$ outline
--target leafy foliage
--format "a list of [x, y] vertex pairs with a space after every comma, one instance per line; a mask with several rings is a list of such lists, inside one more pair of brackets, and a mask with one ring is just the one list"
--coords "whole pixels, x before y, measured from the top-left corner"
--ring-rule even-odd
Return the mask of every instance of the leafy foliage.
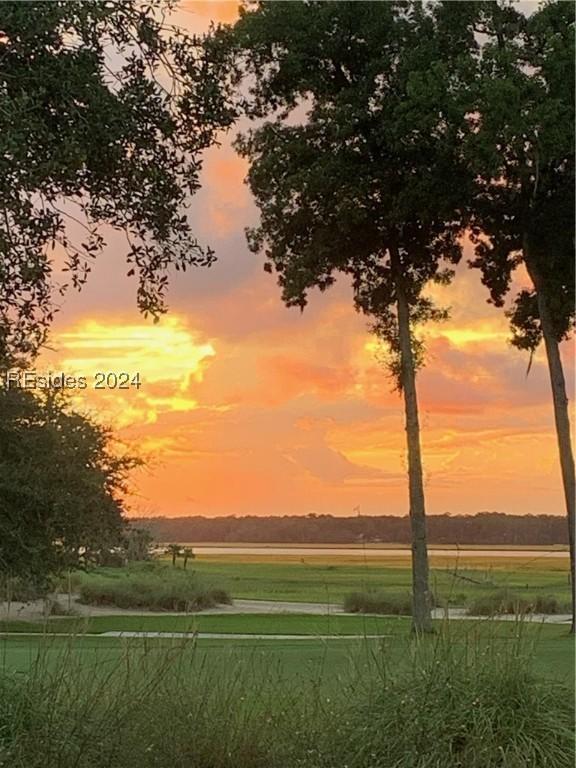
[[[574, 28], [575, 10], [573, 4], [557, 2], [547, 4], [527, 19], [515, 8], [494, 3], [470, 4], [476, 28], [486, 36], [472, 89], [473, 105], [465, 150], [478, 183], [475, 205], [475, 224], [476, 256], [471, 265], [479, 267], [493, 303], [501, 307], [510, 288], [513, 271], [525, 260], [531, 277], [538, 275], [538, 289], [546, 295], [556, 341], [567, 338], [574, 325], [575, 294], [574, 247]], [[534, 352], [542, 338], [535, 287], [518, 292], [508, 313], [512, 330], [512, 343], [519, 348]], [[533, 263], [527, 259], [527, 250], [531, 254]]]
[[238, 140], [238, 150], [251, 161], [248, 179], [262, 216], [260, 226], [249, 232], [250, 247], [266, 256], [269, 270], [276, 269], [286, 305], [305, 306], [310, 288], [328, 289], [339, 271], [352, 279], [355, 306], [374, 321], [373, 328], [390, 347], [391, 371], [403, 393], [406, 421], [410, 515], [413, 530], [414, 630], [432, 631], [426, 543], [425, 506], [415, 375], [423, 350], [414, 337], [414, 324], [445, 316], [423, 292], [431, 281], [449, 282], [461, 254], [459, 237], [464, 225], [470, 173], [455, 150], [465, 123], [465, 104], [459, 100], [452, 65], [459, 57], [460, 45], [448, 35], [431, 7], [420, 2], [355, 3], [351, 2], [259, 3], [243, 14], [229, 37], [240, 54], [239, 70], [251, 73], [248, 114], [268, 121]]
[[[467, 177], [453, 149], [464, 116], [463, 105], [449, 95], [453, 88], [450, 60], [458, 53], [432, 15], [419, 3], [261, 3], [244, 12], [234, 30], [233, 44], [245, 54], [238, 68], [253, 75], [247, 109], [254, 118], [269, 117], [267, 122], [238, 139], [237, 148], [250, 160], [249, 183], [261, 213], [261, 226], [248, 232], [251, 249], [263, 252], [268, 260], [266, 268], [277, 272], [286, 304], [304, 307], [310, 287], [329, 288], [338, 270], [352, 276], [356, 306], [375, 320], [374, 330], [397, 348], [396, 271], [401, 273], [413, 323], [444, 318], [422, 291], [430, 279], [448, 283], [452, 275], [440, 262], [456, 263], [461, 255], [458, 236], [462, 228]], [[392, 251], [398, 252], [398, 266], [393, 265]]]
[[123, 496], [127, 489], [128, 473], [140, 462], [136, 457], [113, 450], [110, 432], [87, 417], [68, 408], [60, 393], [49, 392], [40, 397], [18, 388], [0, 389], [0, 569], [5, 575], [21, 577], [41, 584], [53, 572], [89, 563], [100, 549], [120, 544], [123, 528]]
[[210, 249], [203, 248], [193, 236], [184, 209], [187, 197], [199, 189], [200, 153], [215, 142], [217, 131], [230, 123], [232, 115], [216, 82], [222, 63], [195, 39], [166, 23], [173, 3], [162, 0], [115, 0], [108, 2], [5, 2], [0, 5], [0, 344], [0, 357], [33, 354], [43, 341], [54, 311], [55, 265], [63, 262], [66, 279], [58, 288], [83, 285], [95, 256], [105, 247], [105, 231], [116, 230], [125, 233], [129, 275], [138, 274], [138, 307], [153, 316], [163, 311], [168, 266], [183, 269], [191, 265], [209, 265], [214, 258]]

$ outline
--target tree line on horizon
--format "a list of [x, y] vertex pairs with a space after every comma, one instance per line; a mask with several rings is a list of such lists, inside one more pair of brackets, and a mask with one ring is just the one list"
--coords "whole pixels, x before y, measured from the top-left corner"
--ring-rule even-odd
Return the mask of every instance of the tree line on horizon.
[[[411, 541], [409, 516], [380, 515], [340, 516], [313, 513], [305, 515], [257, 515], [210, 517], [200, 516], [129, 518], [132, 526], [149, 531], [155, 542], [190, 542], [340, 544], [363, 543], [394, 543], [410, 545]], [[482, 512], [472, 515], [430, 515], [427, 519], [429, 544], [474, 545], [547, 546], [566, 545], [568, 541], [564, 517], [553, 515], [511, 515], [494, 512]]]
[[[311, 290], [327, 290], [341, 274], [352, 283], [352, 302], [387, 349], [387, 365], [403, 401], [407, 442], [410, 539], [412, 544], [413, 622], [417, 633], [432, 630], [427, 548], [427, 523], [416, 381], [426, 354], [419, 327], [446, 319], [449, 310], [432, 302], [429, 286], [451, 284], [463, 255], [463, 237], [471, 236], [475, 255], [469, 266], [479, 270], [490, 302], [507, 310], [513, 345], [533, 355], [543, 345], [549, 370], [573, 574], [575, 482], [567, 394], [559, 347], [574, 325], [574, 4], [548, 1], [527, 17], [507, 2], [488, 0], [458, 2], [247, 2], [235, 24], [215, 26], [204, 39], [170, 26], [166, 16], [174, 4], [163, 0], [89, 3], [69, 2], [0, 3], [0, 366], [29, 365], [45, 342], [59, 296], [68, 286], [81, 288], [111, 229], [125, 233], [128, 274], [138, 279], [137, 304], [142, 313], [158, 317], [164, 310], [169, 270], [211, 265], [215, 254], [196, 240], [184, 211], [189, 198], [199, 189], [202, 154], [242, 117], [253, 125], [236, 138], [235, 148], [249, 163], [247, 180], [260, 214], [260, 224], [247, 232], [250, 249], [265, 256], [265, 270], [276, 273], [285, 304], [305, 309]], [[525, 269], [530, 287], [510, 296], [513, 275]], [[14, 511], [8, 488], [0, 488], [0, 511], [7, 520]], [[55, 274], [54, 249], [65, 258], [65, 275]]]

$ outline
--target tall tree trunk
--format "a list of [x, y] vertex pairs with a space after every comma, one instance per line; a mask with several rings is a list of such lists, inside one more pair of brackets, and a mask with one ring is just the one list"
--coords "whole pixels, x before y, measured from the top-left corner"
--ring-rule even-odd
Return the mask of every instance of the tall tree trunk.
[[552, 393], [556, 431], [569, 533], [570, 569], [572, 616], [571, 632], [575, 633], [576, 601], [576, 584], [575, 533], [574, 529], [576, 518], [575, 509], [576, 497], [575, 468], [571, 440], [571, 435], [566, 387], [558, 341], [554, 332], [554, 325], [543, 282], [536, 260], [531, 255], [527, 239], [524, 241], [524, 256], [527, 269], [536, 291], [538, 309], [547, 358]]
[[403, 285], [403, 278], [397, 250], [392, 256], [396, 274], [395, 281], [396, 290], [401, 370], [401, 384], [404, 402], [408, 460], [409, 490], [409, 510], [412, 544], [412, 593], [413, 631], [417, 633], [428, 633], [433, 631], [431, 613], [431, 598], [429, 584], [429, 572], [424, 492], [415, 368], [411, 338], [409, 306]]

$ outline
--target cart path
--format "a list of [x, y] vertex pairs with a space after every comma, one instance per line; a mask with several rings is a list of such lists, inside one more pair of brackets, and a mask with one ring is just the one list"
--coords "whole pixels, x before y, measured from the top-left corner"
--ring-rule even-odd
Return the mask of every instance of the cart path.
[[[246, 599], [235, 599], [232, 605], [222, 605], [196, 613], [175, 612], [120, 608], [113, 606], [97, 606], [80, 604], [75, 596], [70, 597], [66, 594], [59, 594], [55, 596], [62, 606], [71, 608], [75, 615], [90, 617], [105, 616], [163, 616], [178, 615], [182, 616], [240, 614], [347, 615], [361, 615], [346, 613], [340, 605], [328, 603], [279, 601]], [[46, 617], [43, 600], [30, 603], [0, 603], [0, 619], [31, 621], [44, 621]], [[484, 620], [488, 618], [484, 616], [468, 616], [465, 608], [449, 608], [447, 613], [444, 608], [435, 608], [432, 612], [434, 619], [473, 619]], [[542, 614], [528, 614], [523, 618], [532, 622], [566, 624], [571, 622], [571, 616], [567, 614], [546, 615]], [[503, 621], [518, 621], [517, 615], [501, 615], [493, 618]]]
[[56, 632], [47, 633], [29, 632], [0, 632], [0, 641], [12, 638], [42, 639], [67, 638], [99, 638], [134, 639], [173, 639], [196, 640], [251, 640], [302, 641], [361, 640], [376, 640], [394, 637], [390, 634], [317, 634], [270, 634], [248, 633], [187, 632], [151, 631], [108, 631], [100, 633], [92, 632], [88, 633]]

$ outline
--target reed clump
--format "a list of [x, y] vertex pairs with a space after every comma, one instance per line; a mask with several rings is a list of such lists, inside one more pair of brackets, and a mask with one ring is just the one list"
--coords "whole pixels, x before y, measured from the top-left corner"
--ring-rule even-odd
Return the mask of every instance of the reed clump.
[[0, 765], [12, 768], [342, 768], [568, 768], [573, 765], [573, 694], [567, 687], [531, 673], [530, 651], [511, 638], [504, 642], [452, 641], [447, 629], [430, 638], [407, 640], [402, 664], [383, 647], [368, 644], [350, 657], [350, 675], [337, 678], [326, 669], [321, 680], [286, 677], [281, 667], [256, 649], [222, 649], [217, 665], [207, 663], [201, 644], [138, 640], [128, 642], [120, 659], [87, 665], [77, 645], [83, 638], [71, 639], [59, 658], [41, 652], [27, 675], [3, 676], [0, 682]]

